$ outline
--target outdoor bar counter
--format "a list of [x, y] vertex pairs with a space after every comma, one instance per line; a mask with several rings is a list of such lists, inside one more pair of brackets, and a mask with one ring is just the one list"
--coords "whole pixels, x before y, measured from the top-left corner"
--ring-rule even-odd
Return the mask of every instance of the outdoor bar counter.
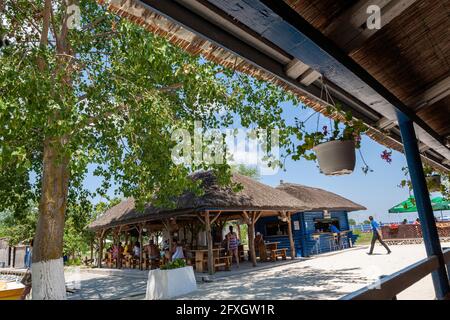
[[315, 243], [312, 249], [312, 253], [319, 253], [333, 251], [345, 248], [351, 247], [351, 231], [344, 230], [346, 231], [340, 231], [339, 238], [337, 233], [327, 232], [315, 232], [311, 234], [311, 238]]

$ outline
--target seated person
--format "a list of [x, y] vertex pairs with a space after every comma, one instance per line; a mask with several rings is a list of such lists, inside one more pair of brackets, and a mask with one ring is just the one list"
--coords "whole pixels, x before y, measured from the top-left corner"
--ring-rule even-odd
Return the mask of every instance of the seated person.
[[259, 232], [257, 232], [254, 240], [255, 252], [257, 256], [259, 256], [261, 261], [265, 261], [267, 258], [267, 254], [265, 245], [262, 234]]
[[414, 225], [419, 225], [420, 223], [420, 219], [418, 218], [414, 221]]
[[133, 248], [133, 255], [135, 258], [139, 258], [140, 256], [140, 252], [141, 252], [140, 248], [140, 244], [137, 240]]
[[172, 248], [172, 252], [171, 260], [173, 261], [176, 259], [185, 259], [185, 257], [183, 247], [177, 240], [173, 240]]
[[407, 219], [404, 219], [402, 222], [403, 225], [406, 225], [408, 223]]
[[159, 258], [160, 256], [159, 252], [159, 248], [155, 245], [153, 240], [151, 240], [150, 239], [149, 244], [147, 247], [147, 251], [150, 260], [155, 260]]

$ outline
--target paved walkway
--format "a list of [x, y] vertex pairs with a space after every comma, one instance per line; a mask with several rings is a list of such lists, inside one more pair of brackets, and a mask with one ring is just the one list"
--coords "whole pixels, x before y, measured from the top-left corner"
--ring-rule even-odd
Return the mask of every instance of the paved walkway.
[[[177, 298], [182, 299], [330, 299], [337, 299], [375, 281], [381, 275], [389, 275], [415, 262], [426, 257], [424, 245], [414, 245], [392, 246], [392, 255], [386, 255], [383, 247], [377, 245], [374, 255], [370, 256], [366, 255], [367, 247], [362, 247], [358, 250], [351, 250], [332, 255], [317, 256], [312, 259], [298, 261], [270, 268], [266, 268], [244, 273], [239, 272], [223, 277], [217, 277], [208, 283], [200, 282], [196, 292]], [[80, 288], [76, 293], [69, 295], [69, 299], [143, 299], [146, 285], [146, 277], [124, 277], [113, 275], [86, 273], [82, 272], [79, 280]], [[398, 299], [435, 299], [430, 275], [400, 294]], [[442, 247], [449, 247], [450, 243], [444, 243]]]

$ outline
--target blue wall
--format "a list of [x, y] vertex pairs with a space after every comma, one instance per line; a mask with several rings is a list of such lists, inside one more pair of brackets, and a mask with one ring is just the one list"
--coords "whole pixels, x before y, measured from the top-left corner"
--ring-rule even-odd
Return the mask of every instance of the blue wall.
[[[302, 212], [296, 213], [291, 216], [292, 222], [292, 229], [295, 247], [297, 256], [309, 256], [316, 253], [315, 248], [316, 240], [312, 239], [312, 234], [315, 232], [314, 219], [318, 218], [320, 219], [324, 217], [323, 212]], [[278, 216], [273, 217], [265, 217], [258, 220], [255, 226], [255, 231], [261, 233], [264, 237], [264, 241], [275, 242], [280, 242], [278, 245], [279, 248], [288, 248], [288, 254], [290, 254], [290, 247], [288, 235], [274, 236], [267, 236], [266, 231], [266, 223], [271, 222], [278, 221]], [[338, 219], [341, 231], [349, 230], [348, 215], [346, 211], [339, 211], [337, 212], [330, 212], [331, 217]], [[319, 253], [330, 251], [330, 239], [331, 235], [327, 234], [321, 234], [319, 242]], [[295, 230], [295, 221], [297, 221], [301, 230]]]

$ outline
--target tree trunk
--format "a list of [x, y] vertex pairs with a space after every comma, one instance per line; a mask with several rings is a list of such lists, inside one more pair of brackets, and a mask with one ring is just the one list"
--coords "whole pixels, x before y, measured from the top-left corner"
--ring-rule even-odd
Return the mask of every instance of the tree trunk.
[[42, 191], [39, 208], [39, 215], [34, 242], [32, 260], [32, 272], [33, 276], [32, 297], [39, 300], [62, 299], [66, 298], [63, 262], [62, 254], [63, 250], [63, 242], [65, 215], [67, 200], [69, 180], [69, 157], [61, 153], [64, 143], [61, 139], [45, 139], [44, 144], [42, 187]]
[[248, 224], [248, 241], [249, 249], [251, 257], [252, 265], [255, 266], [257, 265], [256, 258], [256, 256], [254, 244], [254, 222], [252, 217], [252, 221]]
[[288, 213], [288, 221], [287, 219], [288, 227], [288, 234], [290, 245], [291, 258], [294, 259], [295, 259], [296, 255], [295, 244], [294, 242], [292, 228], [291, 215], [292, 214]]

